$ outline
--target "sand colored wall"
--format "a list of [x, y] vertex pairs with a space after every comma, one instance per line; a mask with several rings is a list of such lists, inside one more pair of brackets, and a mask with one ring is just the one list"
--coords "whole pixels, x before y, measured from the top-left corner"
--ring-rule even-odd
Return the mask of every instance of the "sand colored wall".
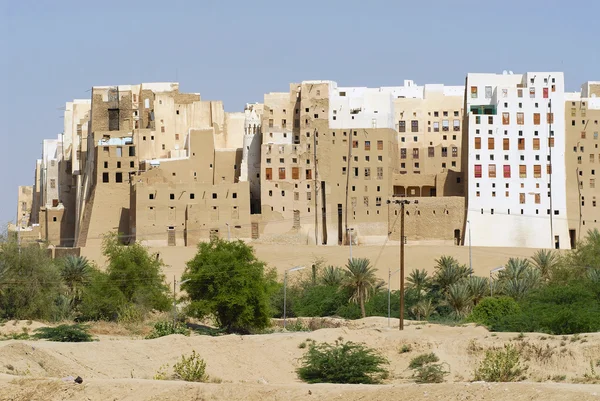
[[573, 239], [578, 241], [584, 238], [588, 230], [600, 229], [600, 108], [591, 108], [595, 105], [590, 104], [591, 98], [580, 98], [565, 101], [565, 108], [565, 153], [567, 197], [568, 226]]

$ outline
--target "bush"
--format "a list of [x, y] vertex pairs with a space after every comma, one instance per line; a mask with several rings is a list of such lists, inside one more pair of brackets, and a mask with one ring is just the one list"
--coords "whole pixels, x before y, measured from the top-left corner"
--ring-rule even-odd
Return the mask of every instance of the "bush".
[[155, 324], [153, 330], [145, 339], [153, 339], [174, 334], [181, 334], [186, 336], [190, 336], [190, 330], [185, 325], [181, 323], [173, 324], [173, 322], [167, 321], [160, 321]]
[[303, 381], [310, 383], [336, 383], [369, 384], [379, 383], [388, 376], [387, 370], [382, 366], [389, 362], [374, 350], [363, 345], [351, 342], [344, 342], [340, 340], [332, 344], [325, 343], [319, 344], [311, 342], [307, 351], [301, 360], [301, 367], [296, 371]]
[[543, 332], [558, 335], [600, 331], [600, 303], [591, 283], [582, 280], [561, 285], [549, 285], [532, 293], [522, 301], [519, 313], [499, 318], [491, 323], [490, 328], [494, 331]]
[[519, 304], [512, 298], [505, 296], [499, 297], [485, 297], [474, 307], [468, 319], [469, 321], [488, 326], [505, 316], [514, 315], [520, 312]]
[[[25, 246], [19, 247], [15, 240], [0, 242], [0, 319], [34, 319], [50, 321], [58, 321], [69, 317], [70, 309], [66, 300], [62, 302], [61, 295], [67, 291], [62, 282], [59, 269], [49, 257], [47, 252], [38, 245]], [[67, 304], [66, 309], [60, 306]]]
[[482, 380], [488, 382], [511, 382], [525, 379], [524, 374], [528, 367], [522, 367], [520, 360], [520, 352], [513, 346], [507, 343], [502, 350], [487, 350], [484, 359], [474, 373], [475, 380], [478, 381]]
[[443, 364], [426, 364], [417, 368], [416, 368], [413, 377], [417, 383], [441, 383], [444, 381], [444, 377], [450, 372], [444, 370]]
[[412, 369], [420, 368], [426, 364], [434, 363], [439, 361], [439, 358], [433, 353], [429, 353], [427, 354], [423, 354], [419, 355], [411, 360], [409, 364], [409, 368]]
[[205, 382], [210, 378], [205, 374], [206, 362], [193, 350], [191, 355], [187, 357], [184, 355], [181, 356], [181, 360], [174, 365], [174, 371], [177, 378], [185, 381], [194, 382]]
[[65, 324], [54, 327], [45, 327], [36, 329], [35, 332], [34, 337], [38, 339], [46, 339], [50, 341], [63, 342], [88, 342], [93, 341], [93, 337], [87, 332], [87, 326], [77, 324], [71, 325], [63, 325]]
[[270, 303], [271, 295], [276, 289], [276, 273], [272, 271], [265, 272], [265, 263], [257, 259], [252, 248], [241, 241], [225, 241], [217, 239], [207, 243], [199, 243], [198, 252], [188, 264], [181, 280], [190, 280], [182, 285], [182, 290], [186, 291], [189, 297], [190, 303], [186, 310], [189, 315], [200, 318], [210, 315], [215, 317], [219, 327], [231, 332], [248, 333], [252, 331], [261, 330], [270, 325], [271, 307]]

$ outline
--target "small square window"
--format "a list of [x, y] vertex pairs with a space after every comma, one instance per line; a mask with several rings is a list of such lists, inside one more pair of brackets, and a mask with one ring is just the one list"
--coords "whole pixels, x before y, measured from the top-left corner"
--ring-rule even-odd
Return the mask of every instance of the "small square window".
[[170, 200], [174, 200], [175, 199], [175, 195], [176, 194], [172, 193], [170, 195]]
[[212, 193], [212, 199], [217, 199], [217, 193]]
[[191, 200], [195, 199], [195, 194], [194, 193], [190, 193], [190, 199], [193, 199]]
[[236, 199], [237, 197], [237, 193], [235, 192], [232, 193], [232, 198]]

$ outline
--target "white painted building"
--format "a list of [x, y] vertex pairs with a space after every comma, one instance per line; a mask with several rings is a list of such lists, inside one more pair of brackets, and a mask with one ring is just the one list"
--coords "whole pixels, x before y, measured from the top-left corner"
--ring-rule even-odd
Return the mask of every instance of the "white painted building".
[[466, 111], [468, 118], [468, 150], [467, 167], [468, 205], [465, 243], [480, 246], [549, 248], [570, 248], [567, 219], [565, 157], [564, 77], [562, 73], [550, 72], [534, 72], [523, 74], [506, 73], [500, 74], [467, 74]]

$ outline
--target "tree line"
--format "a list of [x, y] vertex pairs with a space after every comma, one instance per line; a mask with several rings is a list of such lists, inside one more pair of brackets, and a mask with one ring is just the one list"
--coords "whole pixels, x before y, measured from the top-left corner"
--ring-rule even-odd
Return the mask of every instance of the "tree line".
[[[537, 331], [562, 334], [600, 330], [600, 232], [594, 229], [575, 249], [564, 254], [549, 250], [539, 250], [530, 259], [510, 258], [493, 279], [475, 276], [469, 268], [450, 256], [437, 258], [432, 274], [422, 267], [412, 270], [406, 278], [405, 315], [408, 319], [427, 320], [448, 323], [474, 321], [495, 330], [514, 331]], [[115, 233], [106, 236], [103, 243], [103, 253], [107, 260], [106, 268], [100, 269], [85, 258], [72, 256], [53, 261], [40, 246], [19, 247], [15, 241], [4, 239], [0, 244], [0, 319], [31, 319], [49, 321], [141, 321], [152, 311], [168, 311], [174, 301], [162, 273], [164, 263], [141, 244], [122, 245]], [[187, 264], [181, 279], [181, 288], [186, 295], [179, 300], [185, 316], [196, 318], [213, 317], [218, 326], [227, 332], [249, 333], [260, 332], [270, 326], [272, 318], [283, 317], [284, 284], [278, 278], [275, 270], [256, 258], [252, 247], [243, 242], [216, 240], [198, 245], [198, 252]], [[313, 268], [297, 274], [287, 287], [287, 316], [307, 317], [332, 316], [353, 319], [368, 316], [388, 316], [388, 296], [391, 296], [391, 316], [399, 316], [398, 290], [388, 294], [387, 283], [377, 278], [377, 271], [368, 259], [354, 258], [343, 267], [327, 265], [325, 260], [316, 260]]]

